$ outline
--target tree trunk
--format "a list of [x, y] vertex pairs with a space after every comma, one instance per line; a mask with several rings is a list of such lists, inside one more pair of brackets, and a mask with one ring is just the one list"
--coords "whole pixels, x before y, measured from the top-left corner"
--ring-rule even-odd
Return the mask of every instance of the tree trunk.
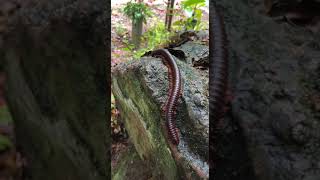
[[169, 32], [170, 30], [171, 32], [171, 27], [173, 16], [174, 1], [175, 2], [174, 0], [168, 0], [167, 9], [165, 22], [165, 26]]
[[111, 41], [106, 35], [105, 23], [108, 18], [105, 9], [108, 5], [106, 1], [94, 0], [81, 0], [70, 2], [66, 0], [46, 1], [35, 4], [31, 1], [24, 1], [10, 26], [12, 31], [6, 34], [1, 59], [4, 59], [4, 69], [7, 75], [6, 88], [7, 101], [15, 124], [17, 143], [21, 147], [20, 151], [26, 157], [28, 164], [25, 172], [28, 179], [37, 180], [77, 179], [82, 180], [104, 180], [110, 178], [110, 158], [106, 144], [110, 142], [107, 125], [106, 102], [110, 102], [110, 96], [107, 96], [106, 65], [106, 48], [105, 41]]
[[138, 20], [135, 24], [133, 20], [132, 22], [132, 41], [135, 47], [135, 49], [139, 49], [141, 40], [143, 25], [143, 20], [139, 20], [139, 22]]

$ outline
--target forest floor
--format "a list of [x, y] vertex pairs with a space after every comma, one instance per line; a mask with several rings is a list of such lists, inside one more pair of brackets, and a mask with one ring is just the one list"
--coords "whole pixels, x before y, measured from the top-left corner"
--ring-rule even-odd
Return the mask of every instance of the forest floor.
[[[131, 35], [131, 20], [122, 13], [122, 11], [125, 6], [127, 2], [130, 2], [130, 0], [123, 0], [117, 1], [113, 0], [111, 4], [112, 4], [112, 11], [111, 30], [112, 28], [111, 35], [111, 41], [112, 45], [111, 48], [112, 54], [112, 59], [111, 64], [114, 65], [120, 62], [126, 61], [131, 59], [132, 52], [129, 52], [124, 50], [127, 46], [125, 42], [130, 39]], [[151, 25], [160, 20], [165, 20], [166, 5], [163, 0], [156, 0], [154, 1], [148, 1], [148, 6], [150, 6], [152, 10], [157, 16], [152, 17], [147, 19], [148, 23], [143, 25], [143, 31], [146, 31]]]
[[[131, 39], [131, 20], [123, 14], [122, 10], [125, 6], [127, 2], [130, 2], [130, 0], [119, 0], [121, 1], [112, 0], [111, 3], [112, 8], [111, 21], [111, 44], [112, 42], [111, 51], [112, 52], [111, 65], [113, 66], [120, 62], [123, 62], [131, 59], [132, 55], [132, 52], [126, 51], [124, 50], [127, 46], [126, 42]], [[155, 15], [147, 19], [147, 24], [143, 24], [143, 32], [147, 31], [150, 27], [162, 21], [165, 22], [165, 18], [166, 8], [167, 7], [166, 2], [168, 0], [148, 0], [146, 3], [151, 9], [154, 14]], [[202, 8], [203, 14], [202, 20], [209, 22], [209, 9], [207, 5], [206, 7]], [[181, 9], [181, 0], [175, 0], [174, 9]], [[180, 18], [178, 17], [173, 17], [173, 23]]]

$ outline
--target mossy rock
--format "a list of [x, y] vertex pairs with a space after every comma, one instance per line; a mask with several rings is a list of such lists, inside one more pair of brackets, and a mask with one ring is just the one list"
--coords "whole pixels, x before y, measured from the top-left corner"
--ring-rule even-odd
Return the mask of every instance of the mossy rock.
[[149, 57], [144, 57], [139, 60], [135, 60], [117, 65], [113, 70], [112, 83], [112, 90], [116, 100], [116, 105], [120, 112], [120, 117], [124, 122], [130, 138], [140, 158], [153, 168], [153, 174], [159, 174], [154, 178], [163, 179], [205, 179], [206, 175], [202, 176], [198, 174], [195, 169], [199, 169], [204, 174], [208, 173], [208, 167], [206, 163], [208, 159], [208, 106], [207, 100], [208, 88], [207, 84], [208, 80], [207, 71], [201, 71], [178, 59], [176, 59], [182, 75], [183, 89], [183, 97], [179, 101], [177, 111], [176, 123], [181, 133], [180, 144], [176, 147], [177, 151], [172, 150], [167, 134], [167, 130], [164, 117], [161, 111], [161, 105], [166, 101], [168, 89], [167, 69], [162, 63], [160, 59]]

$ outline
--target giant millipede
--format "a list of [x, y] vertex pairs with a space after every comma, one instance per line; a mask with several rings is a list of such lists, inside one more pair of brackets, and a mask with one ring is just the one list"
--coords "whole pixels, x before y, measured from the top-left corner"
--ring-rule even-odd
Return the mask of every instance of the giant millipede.
[[[215, 141], [214, 132], [218, 127], [219, 122], [224, 114], [225, 101], [227, 88], [228, 76], [228, 61], [227, 38], [223, 18], [219, 13], [213, 3], [211, 3], [212, 5], [211, 11], [212, 15], [210, 15], [209, 36], [210, 36], [209, 49], [210, 58], [209, 67], [209, 110], [210, 128], [209, 126], [211, 136], [209, 142], [211, 151], [212, 149], [213, 141]], [[210, 156], [210, 162], [212, 159]]]
[[[209, 53], [210, 53], [209, 74], [210, 81], [209, 82], [209, 107], [210, 129], [210, 133], [214, 131], [215, 127], [223, 116], [224, 112], [226, 91], [227, 90], [228, 74], [228, 58], [227, 41], [227, 37], [222, 16], [218, 13], [216, 8], [213, 4], [210, 20], [209, 34], [212, 39], [210, 40], [209, 44], [210, 48]], [[172, 56], [167, 49], [159, 49], [151, 52], [151, 56], [160, 57], [168, 68], [169, 86], [169, 96], [166, 102], [164, 107], [165, 113], [166, 123], [169, 133], [171, 139], [173, 144], [178, 145], [179, 143], [179, 137], [176, 126], [174, 121], [177, 102], [180, 96], [181, 86], [181, 78], [179, 69]], [[210, 145], [212, 145], [211, 141], [214, 139], [210, 138]]]
[[178, 145], [179, 143], [179, 137], [177, 129], [174, 121], [176, 113], [176, 108], [178, 100], [181, 94], [181, 79], [180, 72], [176, 63], [174, 59], [167, 49], [159, 49], [158, 50], [152, 51], [151, 55], [155, 57], [160, 57], [168, 68], [169, 88], [169, 95], [164, 106], [166, 122], [166, 125], [168, 129], [168, 133], [171, 140], [173, 144]]

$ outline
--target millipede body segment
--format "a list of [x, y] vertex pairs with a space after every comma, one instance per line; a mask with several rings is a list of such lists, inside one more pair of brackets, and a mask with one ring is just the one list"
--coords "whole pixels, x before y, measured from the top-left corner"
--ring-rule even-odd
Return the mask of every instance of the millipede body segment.
[[[217, 10], [214, 4], [212, 3], [211, 11], [212, 15], [210, 15], [210, 23], [209, 30], [210, 40], [209, 44], [210, 48], [209, 53], [210, 53], [209, 72], [209, 97], [209, 107], [210, 129], [210, 141], [209, 139], [210, 149], [213, 148], [212, 144], [215, 144], [215, 132], [218, 128], [220, 120], [223, 118], [226, 101], [226, 94], [228, 83], [228, 60], [227, 37], [224, 22], [222, 17]], [[212, 167], [212, 159], [210, 156], [210, 163]]]
[[210, 53], [209, 74], [210, 82], [209, 80], [210, 106], [210, 119], [213, 121], [218, 121], [223, 116], [225, 103], [225, 97], [227, 88], [228, 76], [228, 58], [227, 41], [227, 37], [224, 25], [223, 19], [217, 11], [215, 7], [212, 9], [213, 16], [209, 16], [211, 20], [209, 32], [211, 38], [209, 44], [210, 48], [209, 53]]
[[178, 145], [179, 143], [179, 137], [177, 129], [174, 120], [175, 120], [177, 103], [180, 96], [181, 90], [181, 77], [180, 72], [176, 63], [174, 59], [167, 49], [159, 49], [152, 52], [151, 55], [155, 57], [160, 57], [163, 61], [164, 64], [168, 67], [169, 87], [169, 95], [164, 106], [166, 122], [166, 125], [168, 129], [168, 133], [171, 140], [173, 144]]

